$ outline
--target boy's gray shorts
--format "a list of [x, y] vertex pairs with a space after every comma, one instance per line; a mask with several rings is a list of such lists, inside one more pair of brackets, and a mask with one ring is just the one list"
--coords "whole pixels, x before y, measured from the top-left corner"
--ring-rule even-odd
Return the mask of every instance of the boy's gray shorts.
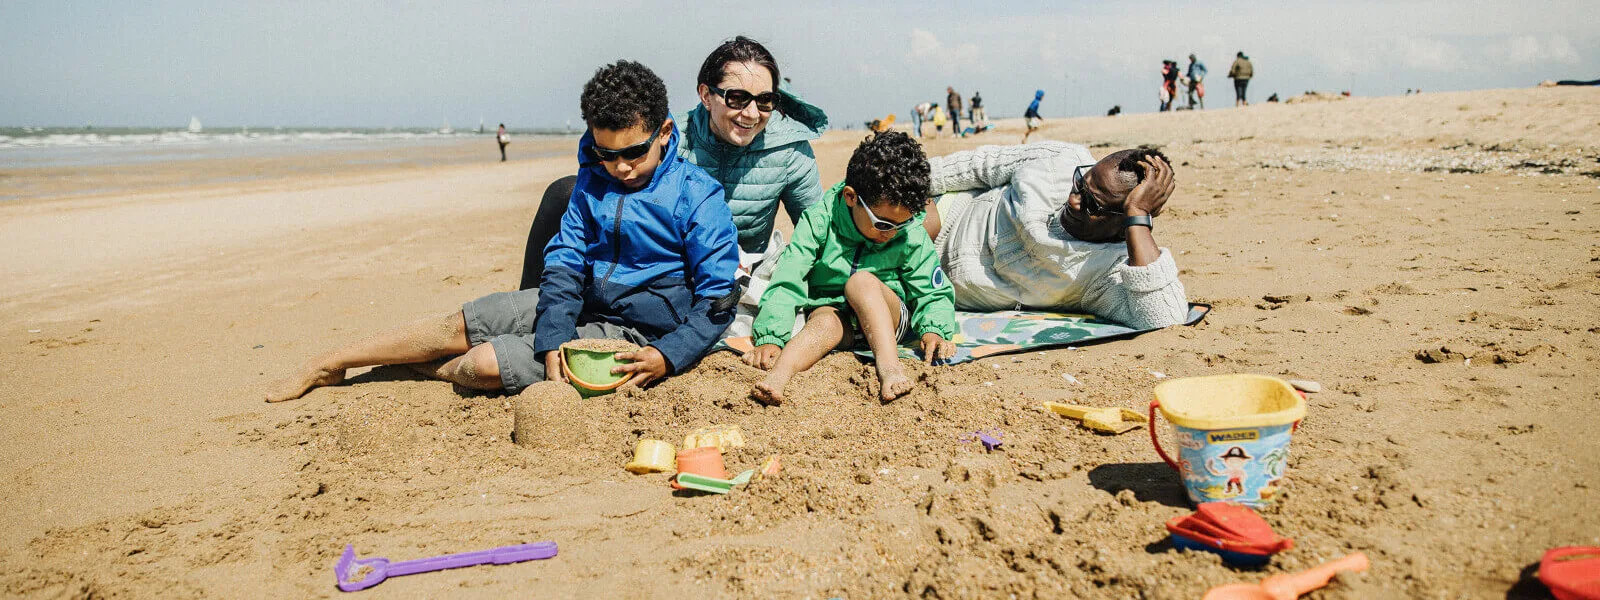
[[[499, 292], [465, 303], [462, 307], [468, 341], [471, 346], [490, 343], [495, 352], [503, 388], [507, 394], [516, 394], [534, 383], [546, 380], [546, 371], [543, 359], [534, 352], [534, 329], [539, 290], [531, 289], [512, 292]], [[649, 345], [649, 340], [635, 329], [603, 322], [581, 324], [577, 328], [577, 338], [626, 340], [641, 346]]]

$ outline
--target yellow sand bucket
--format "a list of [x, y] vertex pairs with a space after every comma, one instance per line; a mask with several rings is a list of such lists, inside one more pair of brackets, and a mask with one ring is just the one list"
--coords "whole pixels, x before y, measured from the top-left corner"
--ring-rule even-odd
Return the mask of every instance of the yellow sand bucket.
[[[1156, 386], [1149, 408], [1149, 427], [1152, 441], [1159, 456], [1181, 474], [1188, 497], [1194, 503], [1225, 501], [1260, 507], [1277, 495], [1279, 481], [1284, 477], [1291, 435], [1305, 414], [1305, 400], [1287, 382], [1273, 377], [1243, 374], [1174, 379]], [[1157, 408], [1172, 423], [1179, 450], [1176, 462], [1160, 446], [1155, 421]]]

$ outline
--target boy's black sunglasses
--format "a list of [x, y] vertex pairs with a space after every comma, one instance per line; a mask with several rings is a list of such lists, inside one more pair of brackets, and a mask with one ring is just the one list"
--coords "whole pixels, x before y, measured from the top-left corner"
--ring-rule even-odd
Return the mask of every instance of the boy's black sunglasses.
[[727, 90], [714, 86], [708, 86], [711, 92], [722, 97], [726, 105], [732, 110], [742, 110], [754, 100], [758, 111], [769, 113], [775, 110], [779, 95], [775, 92], [767, 92], [757, 95], [753, 95], [748, 90], [736, 89]]
[[661, 131], [659, 127], [646, 141], [617, 150], [604, 149], [592, 144], [587, 149], [589, 156], [598, 162], [609, 162], [621, 159], [630, 161], [638, 159], [648, 153], [650, 147], [657, 139]]

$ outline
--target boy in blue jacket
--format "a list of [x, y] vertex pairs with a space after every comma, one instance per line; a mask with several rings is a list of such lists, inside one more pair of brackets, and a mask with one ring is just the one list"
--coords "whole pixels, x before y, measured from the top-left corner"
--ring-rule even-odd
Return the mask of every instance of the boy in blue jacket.
[[599, 69], [582, 91], [581, 110], [589, 129], [579, 142], [580, 173], [559, 233], [546, 248], [546, 264], [540, 288], [494, 294], [466, 303], [460, 311], [418, 321], [316, 357], [299, 373], [281, 381], [265, 395], [269, 403], [299, 398], [311, 388], [341, 382], [347, 369], [361, 366], [442, 362], [418, 366], [426, 374], [470, 388], [517, 392], [541, 380], [562, 380], [559, 346], [577, 338], [623, 339], [642, 346], [642, 350], [617, 355], [628, 362], [612, 372], [631, 374], [630, 385], [644, 385], [697, 363], [731, 323], [736, 305], [737, 235], [721, 185], [707, 173], [677, 156], [678, 134], [668, 115], [666, 85], [642, 64], [620, 61]]

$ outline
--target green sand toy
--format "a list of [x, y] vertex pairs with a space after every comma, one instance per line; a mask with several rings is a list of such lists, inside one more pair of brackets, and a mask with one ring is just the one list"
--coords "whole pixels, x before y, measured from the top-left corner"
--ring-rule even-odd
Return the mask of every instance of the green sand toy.
[[752, 469], [743, 472], [729, 480], [719, 479], [688, 473], [678, 473], [672, 486], [679, 489], [685, 489], [718, 494], [727, 494], [734, 486], [747, 484], [756, 472]]

